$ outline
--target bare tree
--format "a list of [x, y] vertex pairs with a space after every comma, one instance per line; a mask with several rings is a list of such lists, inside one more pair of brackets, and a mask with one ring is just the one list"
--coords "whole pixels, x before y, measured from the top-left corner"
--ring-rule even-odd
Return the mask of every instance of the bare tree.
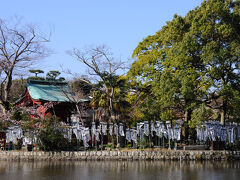
[[9, 101], [9, 96], [10, 90], [12, 86], [12, 80], [15, 73], [20, 71], [24, 71], [32, 65], [36, 63], [36, 61], [47, 56], [50, 52], [48, 48], [46, 48], [45, 43], [49, 42], [49, 38], [43, 37], [37, 30], [37, 28], [32, 25], [20, 24], [19, 22], [15, 23], [17, 24], [11, 23], [15, 21], [8, 21], [0, 19], [0, 108], [5, 114], [9, 109], [10, 102]]
[[101, 46], [90, 47], [82, 50], [74, 48], [73, 50], [68, 52], [68, 54], [75, 58], [87, 66], [89, 71], [89, 75], [95, 76], [97, 80], [101, 81], [102, 82], [104, 87], [101, 91], [106, 94], [109, 100], [109, 105], [108, 109], [111, 117], [112, 116], [114, 115], [113, 109], [114, 91], [116, 81], [114, 79], [118, 70], [123, 69], [123, 65], [124, 63], [120, 60], [115, 60], [112, 53], [109, 48], [108, 48], [104, 45], [99, 45]]

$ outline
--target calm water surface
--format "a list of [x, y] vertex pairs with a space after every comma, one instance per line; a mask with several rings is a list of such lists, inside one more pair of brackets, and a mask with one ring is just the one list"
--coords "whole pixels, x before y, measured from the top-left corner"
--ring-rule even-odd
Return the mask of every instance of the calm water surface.
[[208, 179], [215, 180], [220, 180], [224, 179], [231, 180], [240, 180], [240, 162], [212, 162], [208, 161], [202, 162], [184, 162], [158, 161], [92, 161], [88, 162], [84, 161], [76, 162], [71, 161], [61, 162], [12, 162], [0, 161], [0, 180], [79, 180], [88, 180], [92, 179], [107, 180], [116, 180], [121, 179], [125, 180], [130, 179], [130, 180], [161, 179], [171, 179], [175, 180], [179, 179], [194, 180], [204, 180]]

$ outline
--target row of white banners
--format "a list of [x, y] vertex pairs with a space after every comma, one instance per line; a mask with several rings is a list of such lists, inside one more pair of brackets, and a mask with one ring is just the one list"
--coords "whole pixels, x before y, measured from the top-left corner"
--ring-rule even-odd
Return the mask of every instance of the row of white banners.
[[[94, 138], [96, 141], [100, 141], [100, 137], [101, 135], [105, 136], [109, 134], [110, 135], [121, 136], [126, 138], [127, 142], [131, 142], [138, 143], [138, 137], [141, 143], [143, 141], [145, 136], [156, 136], [160, 138], [164, 137], [170, 140], [181, 141], [181, 122], [176, 123], [173, 127], [169, 120], [165, 123], [159, 121], [153, 122], [143, 121], [145, 122], [137, 123], [136, 127], [126, 128], [123, 123], [115, 124], [111, 123], [101, 122], [97, 125], [93, 121], [91, 128], [87, 127], [83, 127], [80, 123], [75, 123], [70, 127], [62, 129], [61, 130], [66, 138], [71, 142], [73, 133], [79, 141], [83, 141], [84, 147], [89, 147], [89, 141]], [[203, 125], [201, 125], [196, 128], [197, 134], [197, 139], [200, 141], [205, 141], [209, 140], [214, 141], [218, 140], [223, 141], [227, 141], [230, 143], [235, 143], [240, 137], [240, 125], [235, 124], [233, 123], [229, 124], [224, 127], [218, 122], [207, 122]], [[8, 129], [6, 133], [6, 142], [13, 142], [13, 144], [17, 144], [17, 139], [23, 139], [23, 145], [29, 144], [35, 142], [36, 142], [36, 135], [29, 136], [25, 136], [20, 126], [13, 126]]]
[[213, 121], [208, 121], [210, 122], [205, 122], [205, 124], [203, 125], [199, 125], [196, 130], [197, 132], [197, 139], [200, 141], [204, 141], [204, 142], [208, 140], [213, 141], [219, 140], [220, 141], [226, 141], [230, 143], [235, 143], [237, 139], [238, 141], [240, 138], [240, 125], [235, 123], [230, 123], [226, 124], [226, 126], [221, 125], [219, 122]]

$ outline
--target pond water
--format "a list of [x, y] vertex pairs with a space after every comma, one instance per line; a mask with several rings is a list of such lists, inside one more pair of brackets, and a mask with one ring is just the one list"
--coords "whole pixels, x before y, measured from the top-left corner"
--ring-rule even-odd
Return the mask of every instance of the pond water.
[[189, 180], [205, 180], [209, 179], [214, 180], [221, 180], [225, 179], [229, 180], [240, 179], [240, 162], [236, 161], [232, 162], [209, 161], [199, 162], [189, 162], [184, 161], [180, 162], [174, 161], [84, 161], [44, 162], [14, 162], [0, 161], [0, 180], [79, 180], [77, 179], [86, 180], [94, 179], [101, 180], [116, 180], [121, 179], [125, 180], [130, 179], [130, 180], [163, 179], [172, 179], [176, 180], [180, 179]]

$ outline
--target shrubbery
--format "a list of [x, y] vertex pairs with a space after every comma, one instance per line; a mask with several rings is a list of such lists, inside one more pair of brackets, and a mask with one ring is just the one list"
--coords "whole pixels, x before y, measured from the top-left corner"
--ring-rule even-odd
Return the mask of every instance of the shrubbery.
[[48, 116], [50, 117], [44, 117], [46, 118], [42, 119], [41, 125], [41, 129], [39, 135], [39, 146], [41, 150], [48, 151], [58, 151], [67, 150], [68, 144], [68, 142], [66, 138], [64, 138], [63, 134], [60, 129], [59, 123], [59, 119], [57, 117], [53, 116]]
[[40, 144], [40, 149], [46, 151], [58, 151], [67, 150], [68, 146], [68, 142], [67, 140], [58, 129], [56, 129], [53, 127], [47, 127], [47, 128], [41, 131], [39, 136]]

